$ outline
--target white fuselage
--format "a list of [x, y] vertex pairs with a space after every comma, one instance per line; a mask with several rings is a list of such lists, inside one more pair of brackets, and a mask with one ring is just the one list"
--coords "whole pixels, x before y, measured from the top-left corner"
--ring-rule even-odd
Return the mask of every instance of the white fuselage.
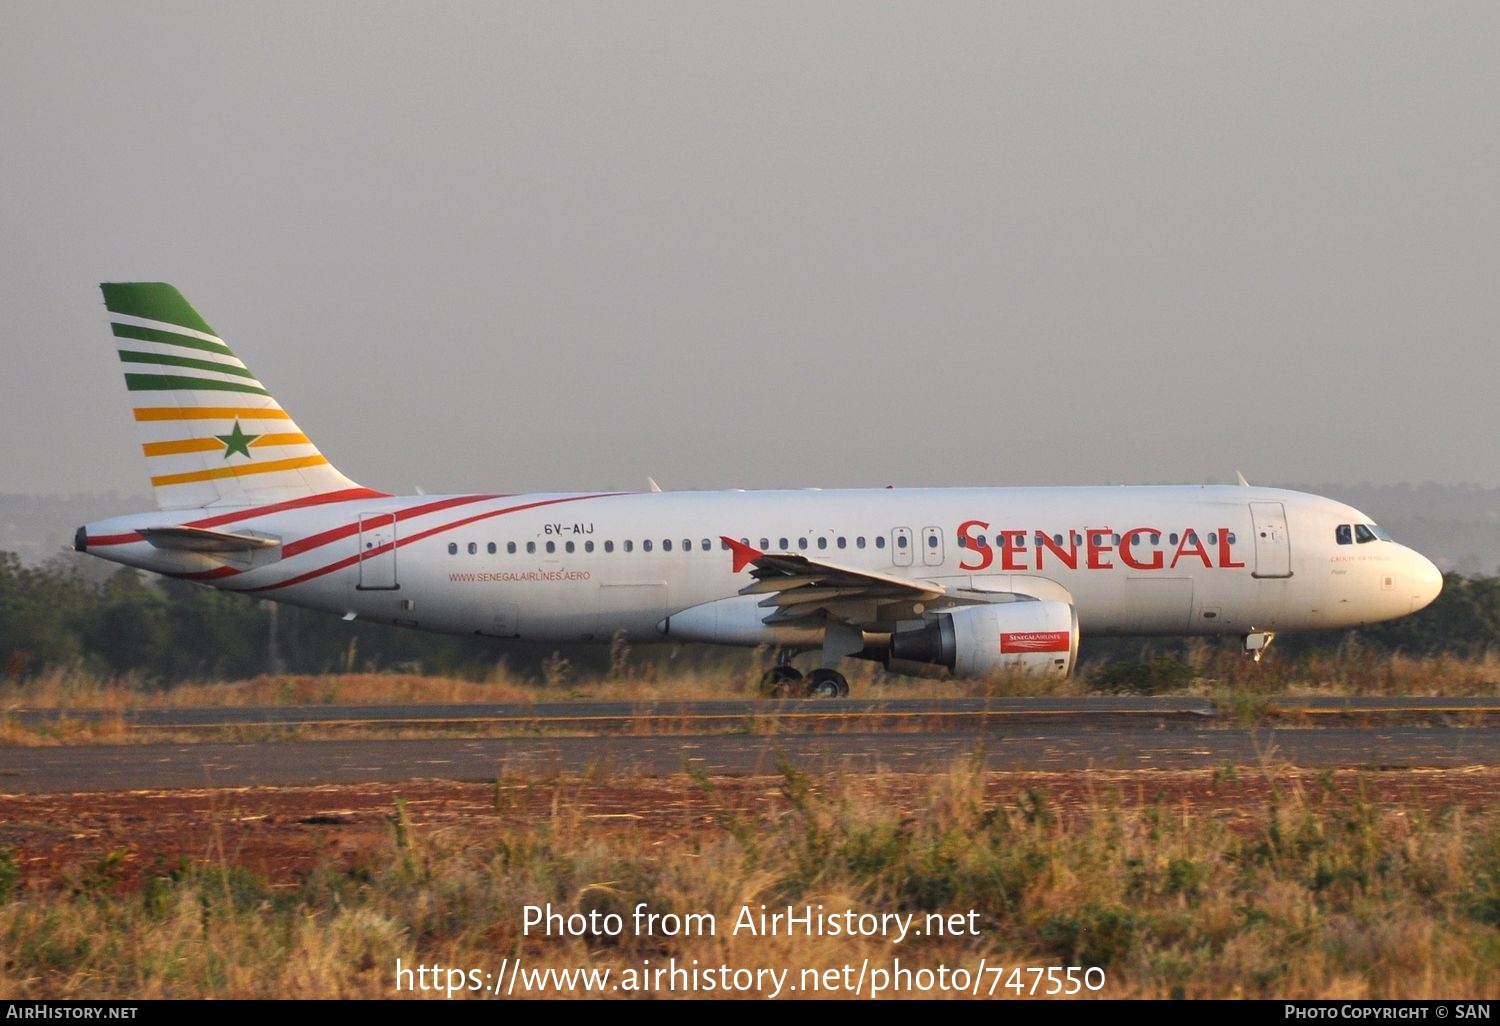
[[[668, 637], [741, 644], [816, 645], [808, 627], [767, 627], [755, 596], [738, 595], [750, 578], [736, 569], [724, 535], [758, 549], [871, 573], [931, 581], [966, 594], [1010, 594], [1071, 603], [1082, 634], [1231, 634], [1350, 627], [1404, 615], [1429, 603], [1441, 588], [1441, 574], [1424, 556], [1364, 529], [1370, 519], [1342, 503], [1298, 492], [1241, 486], [1114, 487], [833, 490], [375, 497], [328, 501], [326, 497], [270, 506], [138, 514], [87, 525], [79, 547], [109, 560], [301, 606], [429, 630], [544, 641], [606, 641], [620, 631], [641, 642]], [[264, 538], [265, 548], [232, 555], [152, 544], [140, 530], [191, 526]]]

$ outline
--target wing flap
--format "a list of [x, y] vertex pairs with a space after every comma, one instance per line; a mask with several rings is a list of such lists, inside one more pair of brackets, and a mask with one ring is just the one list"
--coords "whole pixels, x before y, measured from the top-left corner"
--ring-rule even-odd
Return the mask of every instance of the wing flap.
[[857, 627], [873, 627], [881, 615], [881, 607], [897, 606], [903, 616], [913, 615], [913, 607], [949, 596], [948, 588], [934, 582], [903, 578], [811, 559], [803, 555], [788, 553], [766, 553], [729, 537], [722, 537], [733, 555], [734, 573], [748, 569], [753, 580], [740, 590], [741, 595], [763, 595], [759, 605], [771, 610], [762, 621], [767, 624], [842, 622]]
[[[833, 599], [854, 596], [863, 596], [867, 593], [866, 589], [855, 587], [796, 587], [786, 591], [773, 593], [758, 603], [761, 607], [783, 607], [802, 604], [827, 602]], [[741, 594], [748, 593], [742, 590]]]

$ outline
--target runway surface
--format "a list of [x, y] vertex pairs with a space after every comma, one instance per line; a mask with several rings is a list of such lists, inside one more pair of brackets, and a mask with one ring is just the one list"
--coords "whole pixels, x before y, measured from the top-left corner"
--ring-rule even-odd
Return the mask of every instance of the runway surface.
[[[124, 716], [127, 729], [213, 732], [306, 728], [430, 733], [419, 737], [342, 737], [337, 739], [0, 747], [0, 793], [25, 794], [217, 787], [284, 786], [418, 780], [491, 781], [512, 773], [613, 773], [739, 775], [776, 772], [780, 766], [849, 772], [925, 770], [972, 758], [995, 770], [1182, 769], [1278, 764], [1310, 768], [1452, 768], [1500, 765], [1500, 699], [1260, 699], [1252, 714], [1226, 715], [1197, 697], [784, 702], [567, 703], [528, 705], [281, 707], [139, 710]], [[61, 713], [18, 710], [4, 714], [18, 724], [35, 725]], [[506, 736], [455, 736], [482, 730]]]

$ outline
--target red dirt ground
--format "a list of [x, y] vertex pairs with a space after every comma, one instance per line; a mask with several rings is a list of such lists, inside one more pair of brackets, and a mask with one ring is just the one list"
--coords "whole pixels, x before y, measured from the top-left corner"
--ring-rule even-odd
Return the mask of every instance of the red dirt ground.
[[[683, 837], [717, 829], [723, 809], [766, 817], [785, 807], [779, 777], [718, 778], [714, 795], [684, 777], [597, 779], [559, 777], [508, 787], [498, 813], [495, 785], [430, 781], [334, 787], [265, 788], [84, 794], [0, 795], [0, 848], [14, 851], [22, 888], [35, 889], [87, 887], [131, 890], [149, 874], [165, 872], [179, 864], [240, 866], [275, 885], [294, 886], [322, 863], [347, 868], [392, 850], [397, 799], [403, 799], [413, 831], [479, 844], [498, 823], [541, 822], [558, 815], [576, 816], [582, 824], [608, 832], [631, 832], [635, 845], [671, 845]], [[1216, 817], [1232, 825], [1249, 825], [1274, 791], [1315, 804], [1358, 792], [1368, 801], [1432, 810], [1452, 805], [1476, 812], [1490, 809], [1500, 788], [1500, 767], [1476, 767], [1464, 770], [1321, 773], [1288, 769], [1273, 774], [1247, 773], [1228, 779], [1213, 771], [1084, 772], [1067, 774], [990, 773], [984, 776], [987, 801], [1010, 805], [1031, 788], [1043, 791], [1053, 807], [1066, 812], [1114, 800], [1127, 806], [1157, 802], [1188, 815]], [[883, 775], [880, 784], [893, 800], [916, 808], [923, 800], [930, 777]]]

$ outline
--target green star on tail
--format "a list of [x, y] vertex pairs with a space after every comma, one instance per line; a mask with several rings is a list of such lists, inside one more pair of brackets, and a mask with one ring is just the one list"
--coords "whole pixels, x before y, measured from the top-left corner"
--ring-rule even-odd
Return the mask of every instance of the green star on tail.
[[237, 452], [250, 459], [249, 446], [261, 435], [252, 435], [244, 433], [237, 419], [230, 434], [216, 436], [225, 446], [224, 460]]

